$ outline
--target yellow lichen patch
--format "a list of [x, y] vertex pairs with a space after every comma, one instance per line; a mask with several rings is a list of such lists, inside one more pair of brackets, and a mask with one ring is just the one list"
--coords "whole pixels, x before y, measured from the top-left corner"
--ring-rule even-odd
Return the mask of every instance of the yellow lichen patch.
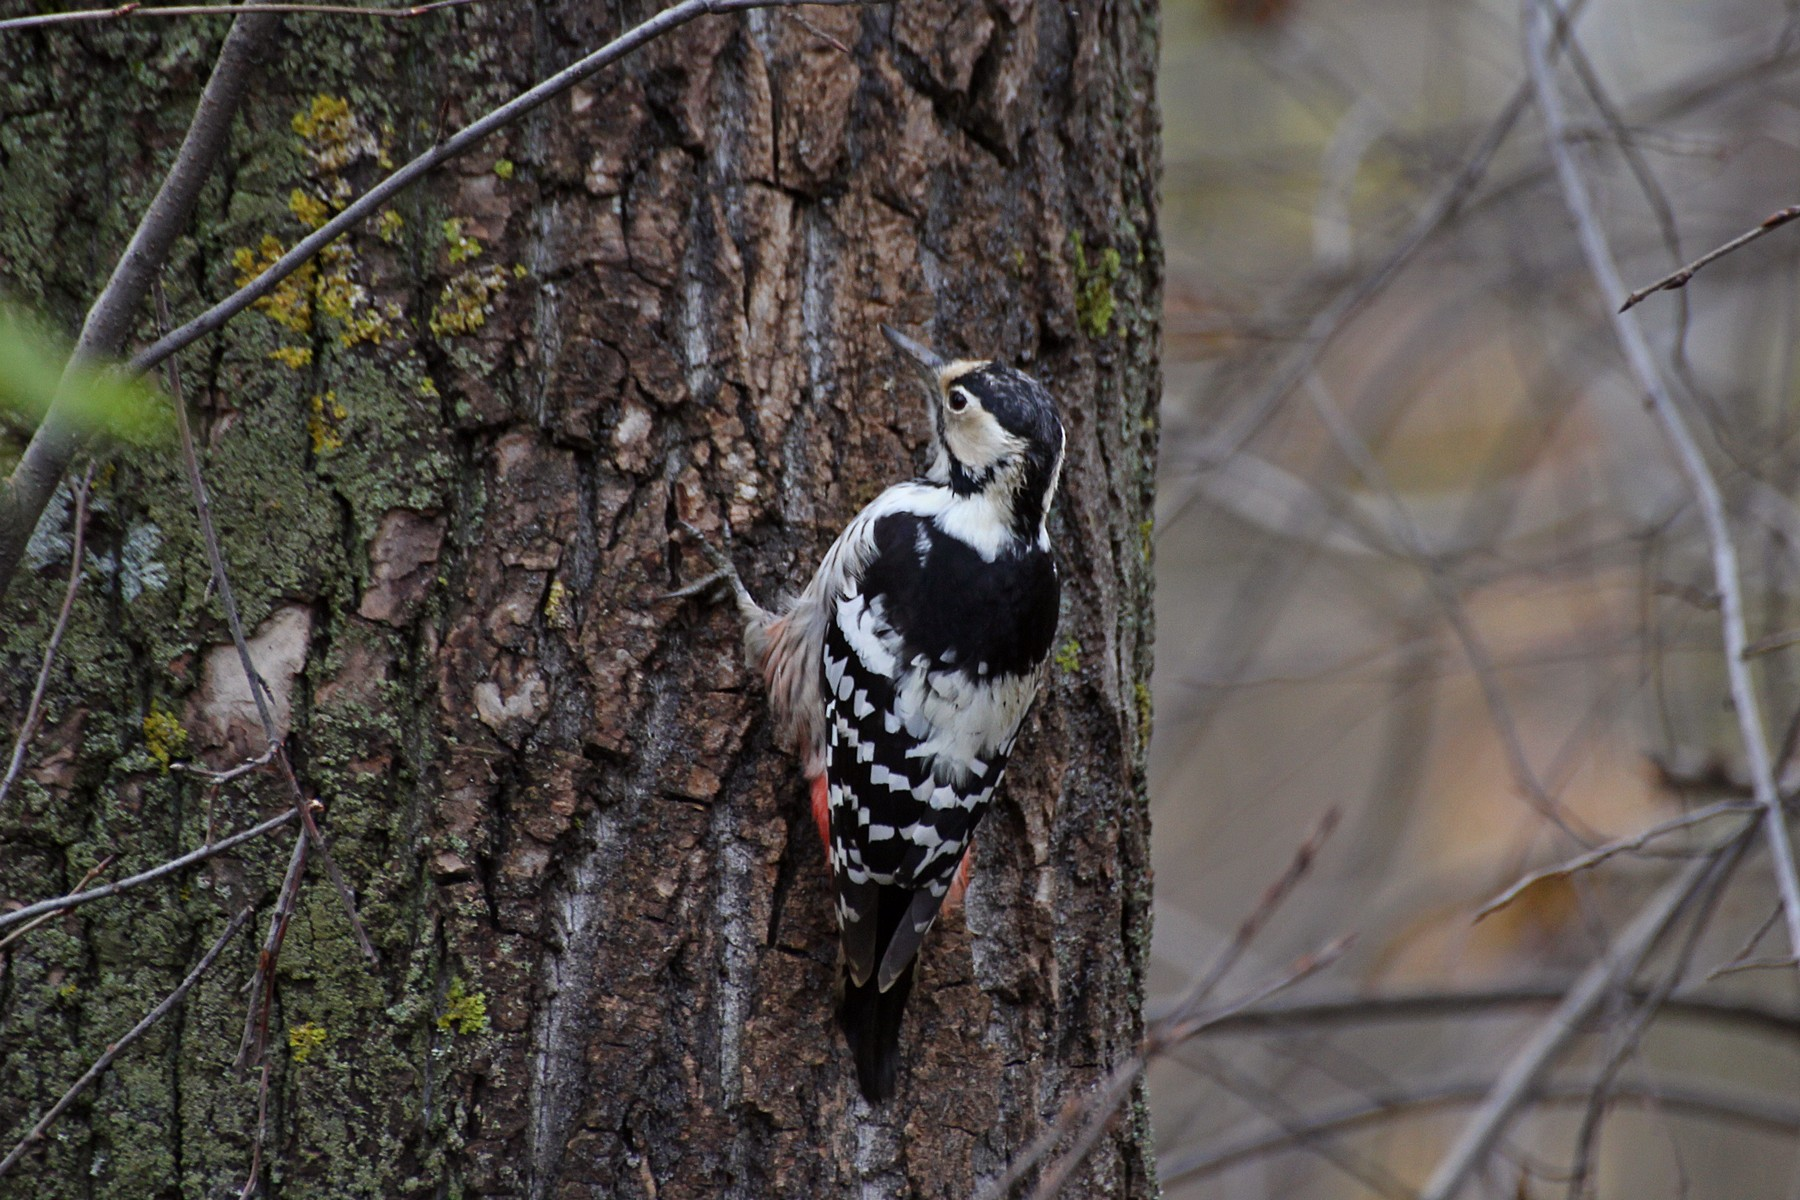
[[506, 274], [501, 268], [491, 267], [481, 272], [466, 270], [451, 279], [442, 290], [429, 322], [430, 332], [439, 337], [467, 335], [481, 329], [492, 310], [492, 298], [506, 287]]
[[479, 257], [483, 252], [483, 247], [480, 241], [471, 235], [464, 235], [461, 218], [448, 218], [442, 224], [443, 235], [448, 249], [449, 262], [454, 266]]
[[1063, 644], [1056, 653], [1054, 661], [1056, 666], [1062, 671], [1071, 673], [1077, 671], [1080, 666], [1081, 643], [1075, 638], [1070, 636]]
[[404, 225], [404, 219], [398, 211], [389, 209], [382, 212], [376, 221], [375, 230], [377, 234], [383, 241], [391, 244], [397, 239]]
[[1075, 307], [1078, 322], [1091, 338], [1097, 339], [1107, 334], [1117, 307], [1112, 284], [1121, 274], [1122, 260], [1117, 249], [1107, 248], [1100, 251], [1095, 262], [1091, 263], [1079, 231], [1071, 233], [1076, 283]]
[[417, 386], [418, 393], [422, 398], [435, 399], [440, 398], [440, 393], [434, 380], [428, 376], [422, 376]]
[[510, 181], [515, 175], [515, 164], [509, 160], [502, 158], [495, 163], [493, 170], [495, 175], [503, 181]]
[[379, 148], [374, 137], [353, 114], [346, 98], [321, 94], [314, 97], [309, 108], [292, 117], [292, 129], [302, 138], [321, 173], [336, 174], [358, 158], [378, 154]]
[[188, 734], [178, 718], [158, 704], [154, 704], [143, 720], [142, 727], [147, 752], [167, 771], [170, 763], [185, 754], [188, 743]]
[[460, 978], [452, 980], [446, 999], [445, 1011], [436, 1019], [439, 1030], [452, 1031], [464, 1035], [484, 1033], [488, 1027], [485, 997], [481, 992], [467, 990]]
[[337, 400], [334, 389], [315, 395], [310, 400], [311, 412], [308, 419], [308, 429], [314, 454], [321, 455], [340, 449], [345, 444], [340, 426], [347, 416], [347, 409]]
[[268, 357], [296, 371], [302, 370], [312, 362], [313, 352], [310, 347], [281, 347], [268, 352]]
[[328, 1039], [328, 1032], [324, 1027], [309, 1021], [290, 1027], [287, 1038], [293, 1062], [303, 1065]]
[[550, 628], [562, 630], [572, 627], [573, 621], [567, 604], [568, 590], [560, 579], [553, 579], [550, 584], [543, 611], [546, 623]]
[[[316, 269], [309, 261], [281, 281], [272, 291], [255, 302], [254, 308], [291, 331], [303, 334], [311, 332], [312, 310], [310, 295]], [[272, 235], [265, 235], [256, 250], [242, 246], [233, 252], [232, 263], [238, 273], [237, 287], [245, 287], [261, 275], [286, 252], [280, 240]]]
[[331, 209], [324, 201], [299, 188], [294, 188], [289, 196], [289, 209], [301, 223], [311, 230], [316, 230], [322, 226], [330, 219]]

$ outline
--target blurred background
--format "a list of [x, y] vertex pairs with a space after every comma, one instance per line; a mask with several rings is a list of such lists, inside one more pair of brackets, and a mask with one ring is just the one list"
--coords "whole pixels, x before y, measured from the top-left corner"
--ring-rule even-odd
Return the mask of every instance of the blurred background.
[[[1324, 850], [1218, 991], [1220, 1003], [1253, 992], [1338, 935], [1356, 935], [1346, 956], [1261, 1007], [1290, 1006], [1282, 1022], [1225, 1022], [1156, 1059], [1149, 1074], [1162, 1180], [1170, 1198], [1417, 1196], [1486, 1094], [1577, 978], [1692, 855], [1718, 847], [1751, 798], [1740, 727], [1727, 690], [1714, 563], [1693, 492], [1621, 352], [1612, 310], [1583, 254], [1532, 86], [1517, 0], [1166, 0], [1163, 20], [1164, 224], [1168, 262], [1165, 422], [1157, 531], [1158, 641], [1152, 769], [1157, 906], [1151, 1010], [1163, 1009], [1208, 966], [1328, 810], [1342, 817]], [[1685, 904], [1630, 988], [1604, 999], [1537, 1086], [1463, 1196], [1800, 1197], [1800, 993], [1794, 968], [1719, 970], [1792, 954], [1777, 911], [1770, 856], [1760, 840]], [[1639, 288], [1800, 200], [1800, 4], [1770, 0], [1595, 0], [1575, 7], [1571, 41], [1547, 60], [1568, 126], [1557, 148], [1585, 181], [1627, 287]], [[1792, 781], [1800, 656], [1800, 394], [1795, 383], [1800, 221], [1754, 242], [1631, 310], [1722, 491], [1743, 584], [1750, 667], [1784, 789]], [[1480, 922], [1475, 912], [1524, 875], [1668, 822], [1666, 832], [1587, 871], [1547, 878]]]

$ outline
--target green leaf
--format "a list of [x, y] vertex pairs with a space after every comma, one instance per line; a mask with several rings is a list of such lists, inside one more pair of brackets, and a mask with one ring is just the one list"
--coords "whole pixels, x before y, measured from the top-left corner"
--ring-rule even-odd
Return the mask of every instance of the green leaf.
[[64, 410], [72, 422], [88, 435], [103, 435], [143, 446], [165, 441], [173, 430], [173, 413], [169, 400], [146, 378], [132, 375], [125, 367], [100, 364], [72, 368], [65, 385], [64, 373], [71, 349], [30, 315], [17, 307], [0, 304], [0, 409], [35, 428], [62, 389]]

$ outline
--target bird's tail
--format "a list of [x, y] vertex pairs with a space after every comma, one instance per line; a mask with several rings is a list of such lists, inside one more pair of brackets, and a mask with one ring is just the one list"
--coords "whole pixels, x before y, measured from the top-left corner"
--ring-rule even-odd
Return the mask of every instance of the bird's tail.
[[868, 1102], [877, 1103], [894, 1096], [899, 1062], [899, 1038], [904, 1008], [913, 985], [915, 961], [908, 963], [886, 992], [879, 990], [876, 975], [872, 974], [866, 983], [858, 986], [846, 972], [844, 997], [839, 1017], [854, 1060], [861, 1090]]

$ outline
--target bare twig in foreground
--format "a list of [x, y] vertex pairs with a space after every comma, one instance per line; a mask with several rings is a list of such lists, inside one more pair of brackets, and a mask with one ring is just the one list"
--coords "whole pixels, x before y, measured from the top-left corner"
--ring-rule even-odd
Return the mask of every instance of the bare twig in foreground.
[[48, 913], [52, 913], [110, 897], [167, 876], [268, 833], [292, 820], [295, 814], [292, 810], [287, 810], [251, 828], [200, 847], [184, 855], [122, 880], [86, 891], [78, 890], [65, 896], [48, 899], [0, 915], [0, 929]]
[[887, 0], [682, 0], [480, 118], [396, 170], [290, 249], [257, 278], [133, 357], [132, 368], [145, 371], [173, 353], [216, 330], [270, 291], [328, 244], [382, 208], [392, 198], [442, 164], [464, 154], [494, 132], [525, 115], [628, 54], [659, 37], [702, 16], [754, 9], [807, 6], [861, 6], [883, 3]]
[[[176, 360], [170, 358], [166, 370], [170, 396], [175, 411], [183, 462], [203, 537], [212, 576], [250, 694], [254, 698], [268, 753], [276, 759], [293, 795], [294, 808], [302, 824], [302, 836], [313, 843], [345, 911], [352, 930], [366, 958], [372, 965], [380, 962], [358, 914], [354, 898], [311, 814], [313, 805], [304, 792], [283, 747], [269, 706], [267, 688], [252, 660], [212, 519], [210, 505], [193, 440]], [[167, 304], [159, 282], [154, 290], [159, 322], [167, 324]]]
[[22, 768], [23, 762], [42, 715], [44, 698], [55, 659], [70, 618], [82, 576], [88, 503], [93, 472], [91, 463], [75, 493], [69, 578], [62, 603], [50, 639], [47, 643], [41, 668], [4, 778], [0, 780], [0, 805], [4, 804], [6, 797]]
[[[1763, 808], [1773, 868], [1784, 909], [1790, 948], [1800, 955], [1800, 875], [1786, 823], [1758, 693], [1745, 660], [1748, 637], [1737, 552], [1717, 480], [1662, 377], [1643, 332], [1634, 316], [1622, 312], [1611, 315], [1615, 336], [1676, 457], [1694, 495], [1711, 553], [1715, 589], [1719, 595], [1725, 669], [1755, 798]], [[1575, 223], [1584, 256], [1602, 295], [1619, 295], [1625, 288], [1599, 222], [1589, 188], [1570, 152], [1568, 123], [1549, 61], [1549, 30], [1561, 17], [1560, 7], [1551, 0], [1522, 0], [1526, 55], [1547, 134], [1547, 143], [1566, 204]]]
[[1353, 939], [1346, 935], [1297, 960], [1280, 977], [1240, 1000], [1210, 1013], [1192, 1014], [1181, 1020], [1164, 1020], [1147, 1036], [1143, 1050], [1116, 1068], [1085, 1103], [1065, 1109], [1062, 1120], [1032, 1147], [1038, 1152], [1021, 1157], [988, 1195], [1001, 1197], [1050, 1149], [1071, 1133], [1075, 1135], [1068, 1149], [1045, 1170], [1031, 1196], [1033, 1200], [1054, 1200], [1106, 1130], [1136, 1079], [1152, 1059], [1203, 1031], [1212, 1023], [1260, 1003], [1330, 966], [1347, 951]]
[[[78, 893], [110, 867], [117, 858], [117, 854], [109, 854], [84, 873], [73, 890]], [[53, 912], [43, 912], [0, 940], [0, 950], [51, 918]]]
[[[176, 159], [85, 320], [69, 364], [73, 367], [119, 353], [147, 292], [188, 220], [198, 196], [225, 144], [235, 114], [256, 72], [256, 65], [273, 41], [281, 20], [278, 15], [252, 11], [239, 16], [227, 36]], [[0, 598], [4, 595], [43, 510], [87, 434], [73, 413], [71, 399], [80, 372], [66, 370], [55, 398], [0, 493]]]
[[1732, 813], [1740, 813], [1754, 806], [1736, 801], [1723, 801], [1652, 826], [1635, 835], [1613, 841], [1558, 864], [1534, 871], [1522, 877], [1476, 912], [1473, 919], [1479, 921], [1512, 903], [1527, 889], [1547, 879], [1561, 877], [1592, 868], [1620, 854], [1641, 850], [1651, 841], [1671, 833]]
[[[1305, 1141], [1349, 1132], [1430, 1109], [1473, 1104], [1492, 1091], [1493, 1081], [1464, 1080], [1422, 1086], [1403, 1096], [1356, 1103], [1313, 1116], [1300, 1126], [1241, 1137], [1220, 1145], [1173, 1154], [1159, 1160], [1159, 1181], [1165, 1189], [1218, 1173], [1228, 1168], [1295, 1147]], [[1782, 1137], [1800, 1132], [1800, 1110], [1779, 1102], [1659, 1081], [1653, 1085], [1618, 1083], [1610, 1094], [1613, 1101], [1720, 1121], [1734, 1122]], [[1539, 1105], [1579, 1105], [1588, 1103], [1598, 1080], [1579, 1079], [1546, 1083], [1533, 1090], [1532, 1102]]]
[[246, 909], [234, 915], [221, 935], [186, 978], [159, 1004], [141, 1019], [127, 1034], [112, 1044], [18, 1143], [0, 1164], [0, 1176], [4, 1176], [74, 1100], [104, 1072], [114, 1059], [182, 1001], [186, 994], [207, 970], [247, 919], [250, 910]]
[[1519, 1110], [1528, 1102], [1559, 1055], [1605, 999], [1627, 986], [1678, 915], [1724, 863], [1744, 852], [1755, 823], [1746, 821], [1729, 848], [1692, 861], [1649, 900], [1606, 952], [1573, 983], [1563, 1000], [1505, 1067], [1477, 1112], [1470, 1118], [1437, 1166], [1421, 1195], [1422, 1200], [1451, 1200], [1485, 1160]]
[[1618, 310], [1622, 314], [1658, 291], [1682, 289], [1699, 270], [1782, 226], [1800, 218], [1800, 205], [1794, 205], [1774, 212], [1755, 227], [1719, 246], [1666, 276], [1628, 295]]
[[1348, 947], [1349, 939], [1342, 938], [1296, 961], [1280, 978], [1249, 996], [1220, 1009], [1202, 1011], [1200, 1005], [1237, 962], [1253, 940], [1312, 867], [1323, 844], [1338, 823], [1338, 809], [1331, 808], [1298, 848], [1286, 868], [1268, 887], [1227, 944], [1169, 1011], [1148, 1031], [1140, 1048], [1117, 1066], [1085, 1097], [1070, 1096], [1056, 1122], [1018, 1153], [1003, 1174], [978, 1193], [982, 1200], [1001, 1200], [1045, 1157], [1072, 1134], [1076, 1138], [1068, 1151], [1047, 1169], [1032, 1196], [1053, 1198], [1102, 1134], [1149, 1060], [1233, 1014], [1252, 1007], [1335, 961]]
[[112, 8], [37, 14], [0, 21], [0, 32], [72, 23], [104, 21], [132, 17], [213, 17], [234, 15], [252, 11], [263, 13], [345, 15], [397, 19], [412, 19], [440, 9], [469, 5], [482, 0], [434, 0], [430, 3], [400, 8], [320, 4], [293, 3], [154, 6], [136, 2], [122, 4]]

